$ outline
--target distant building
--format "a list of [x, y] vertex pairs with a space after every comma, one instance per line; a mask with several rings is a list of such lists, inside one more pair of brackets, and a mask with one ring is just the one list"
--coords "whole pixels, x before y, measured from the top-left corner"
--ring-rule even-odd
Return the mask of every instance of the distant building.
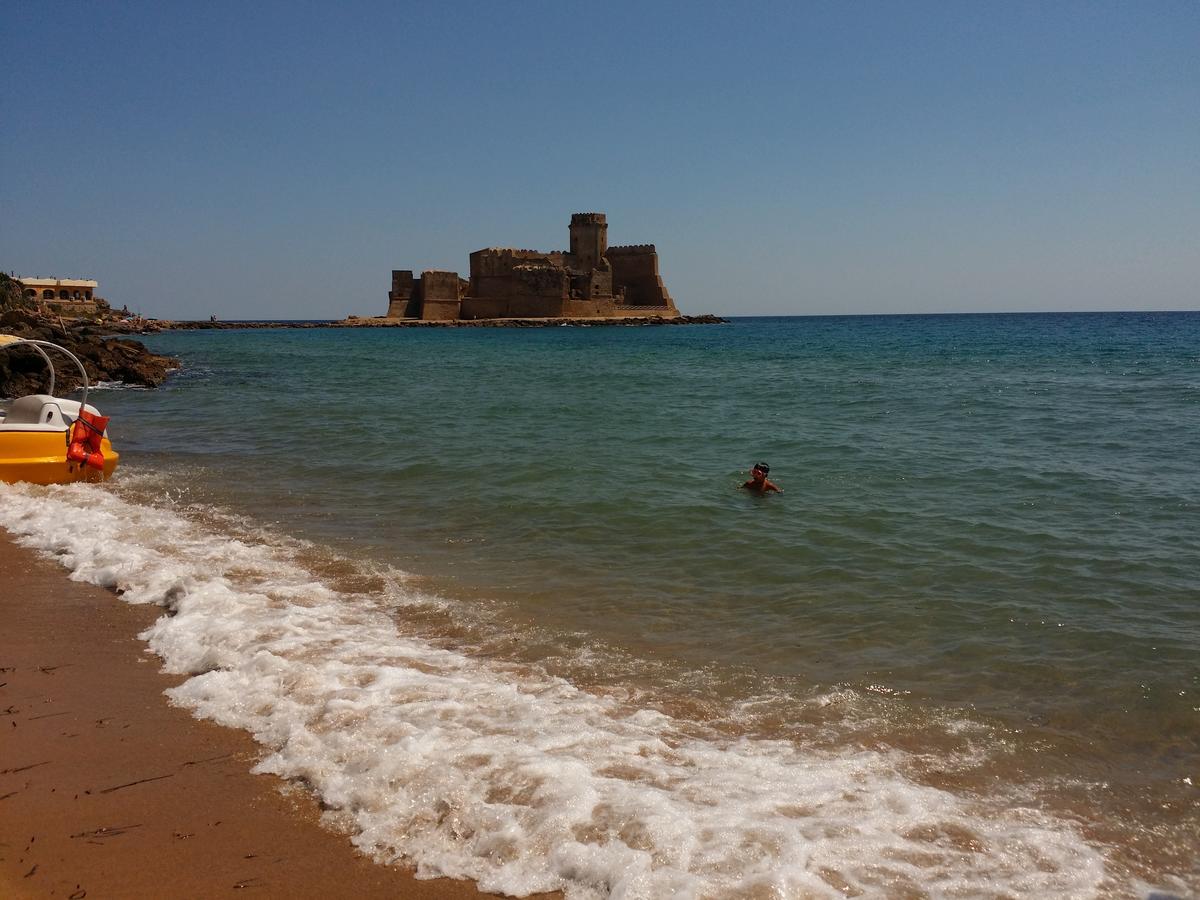
[[26, 298], [38, 301], [47, 308], [57, 313], [73, 315], [90, 315], [108, 307], [107, 303], [97, 295], [98, 282], [94, 280], [78, 279], [65, 279], [19, 276], [15, 278], [23, 285], [23, 292]]
[[640, 316], [679, 317], [679, 313], [659, 274], [655, 245], [607, 246], [607, 225], [604, 213], [576, 213], [570, 218], [570, 250], [545, 252], [506, 248], [486, 248], [470, 254], [470, 280], [463, 280], [455, 272], [425, 271], [415, 278], [413, 270], [393, 270], [387, 317], [435, 320], [513, 318], [578, 318]]

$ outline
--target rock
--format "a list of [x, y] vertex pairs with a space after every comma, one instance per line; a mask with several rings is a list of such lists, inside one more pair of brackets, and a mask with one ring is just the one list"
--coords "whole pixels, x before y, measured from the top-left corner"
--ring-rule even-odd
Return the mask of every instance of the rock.
[[[108, 336], [102, 328], [91, 325], [76, 327], [60, 325], [57, 320], [46, 319], [35, 310], [8, 310], [0, 314], [0, 325], [5, 331], [25, 338], [50, 341], [63, 347], [77, 356], [83, 364], [91, 383], [106, 381], [149, 387], [159, 386], [171, 370], [179, 366], [178, 360], [150, 352], [141, 342]], [[15, 397], [46, 390], [48, 374], [43, 359], [31, 350], [18, 348], [0, 351], [0, 397]], [[70, 361], [50, 351], [57, 375], [56, 394], [64, 395], [80, 385], [78, 370]]]

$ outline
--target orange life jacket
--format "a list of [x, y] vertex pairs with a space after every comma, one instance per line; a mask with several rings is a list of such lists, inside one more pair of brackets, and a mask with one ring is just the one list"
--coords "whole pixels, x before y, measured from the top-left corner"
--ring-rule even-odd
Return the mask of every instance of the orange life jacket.
[[68, 460], [83, 463], [95, 469], [102, 470], [104, 465], [104, 459], [101, 449], [101, 442], [110, 417], [99, 416], [81, 408], [79, 417], [72, 427], [71, 439], [67, 453]]

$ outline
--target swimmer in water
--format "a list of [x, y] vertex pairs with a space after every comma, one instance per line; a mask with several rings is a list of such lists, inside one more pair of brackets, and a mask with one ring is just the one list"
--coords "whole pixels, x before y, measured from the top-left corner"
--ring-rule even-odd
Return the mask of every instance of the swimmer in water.
[[769, 492], [782, 492], [781, 488], [767, 479], [770, 467], [765, 463], [760, 462], [755, 464], [751, 470], [751, 480], [744, 483], [741, 487], [759, 494], [765, 494]]

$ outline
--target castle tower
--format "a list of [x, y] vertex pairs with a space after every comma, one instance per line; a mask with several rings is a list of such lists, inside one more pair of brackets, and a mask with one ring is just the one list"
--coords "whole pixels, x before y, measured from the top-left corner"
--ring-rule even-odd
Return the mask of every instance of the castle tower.
[[570, 228], [570, 252], [576, 270], [586, 273], [600, 266], [607, 249], [607, 226], [605, 213], [576, 213], [571, 215]]

